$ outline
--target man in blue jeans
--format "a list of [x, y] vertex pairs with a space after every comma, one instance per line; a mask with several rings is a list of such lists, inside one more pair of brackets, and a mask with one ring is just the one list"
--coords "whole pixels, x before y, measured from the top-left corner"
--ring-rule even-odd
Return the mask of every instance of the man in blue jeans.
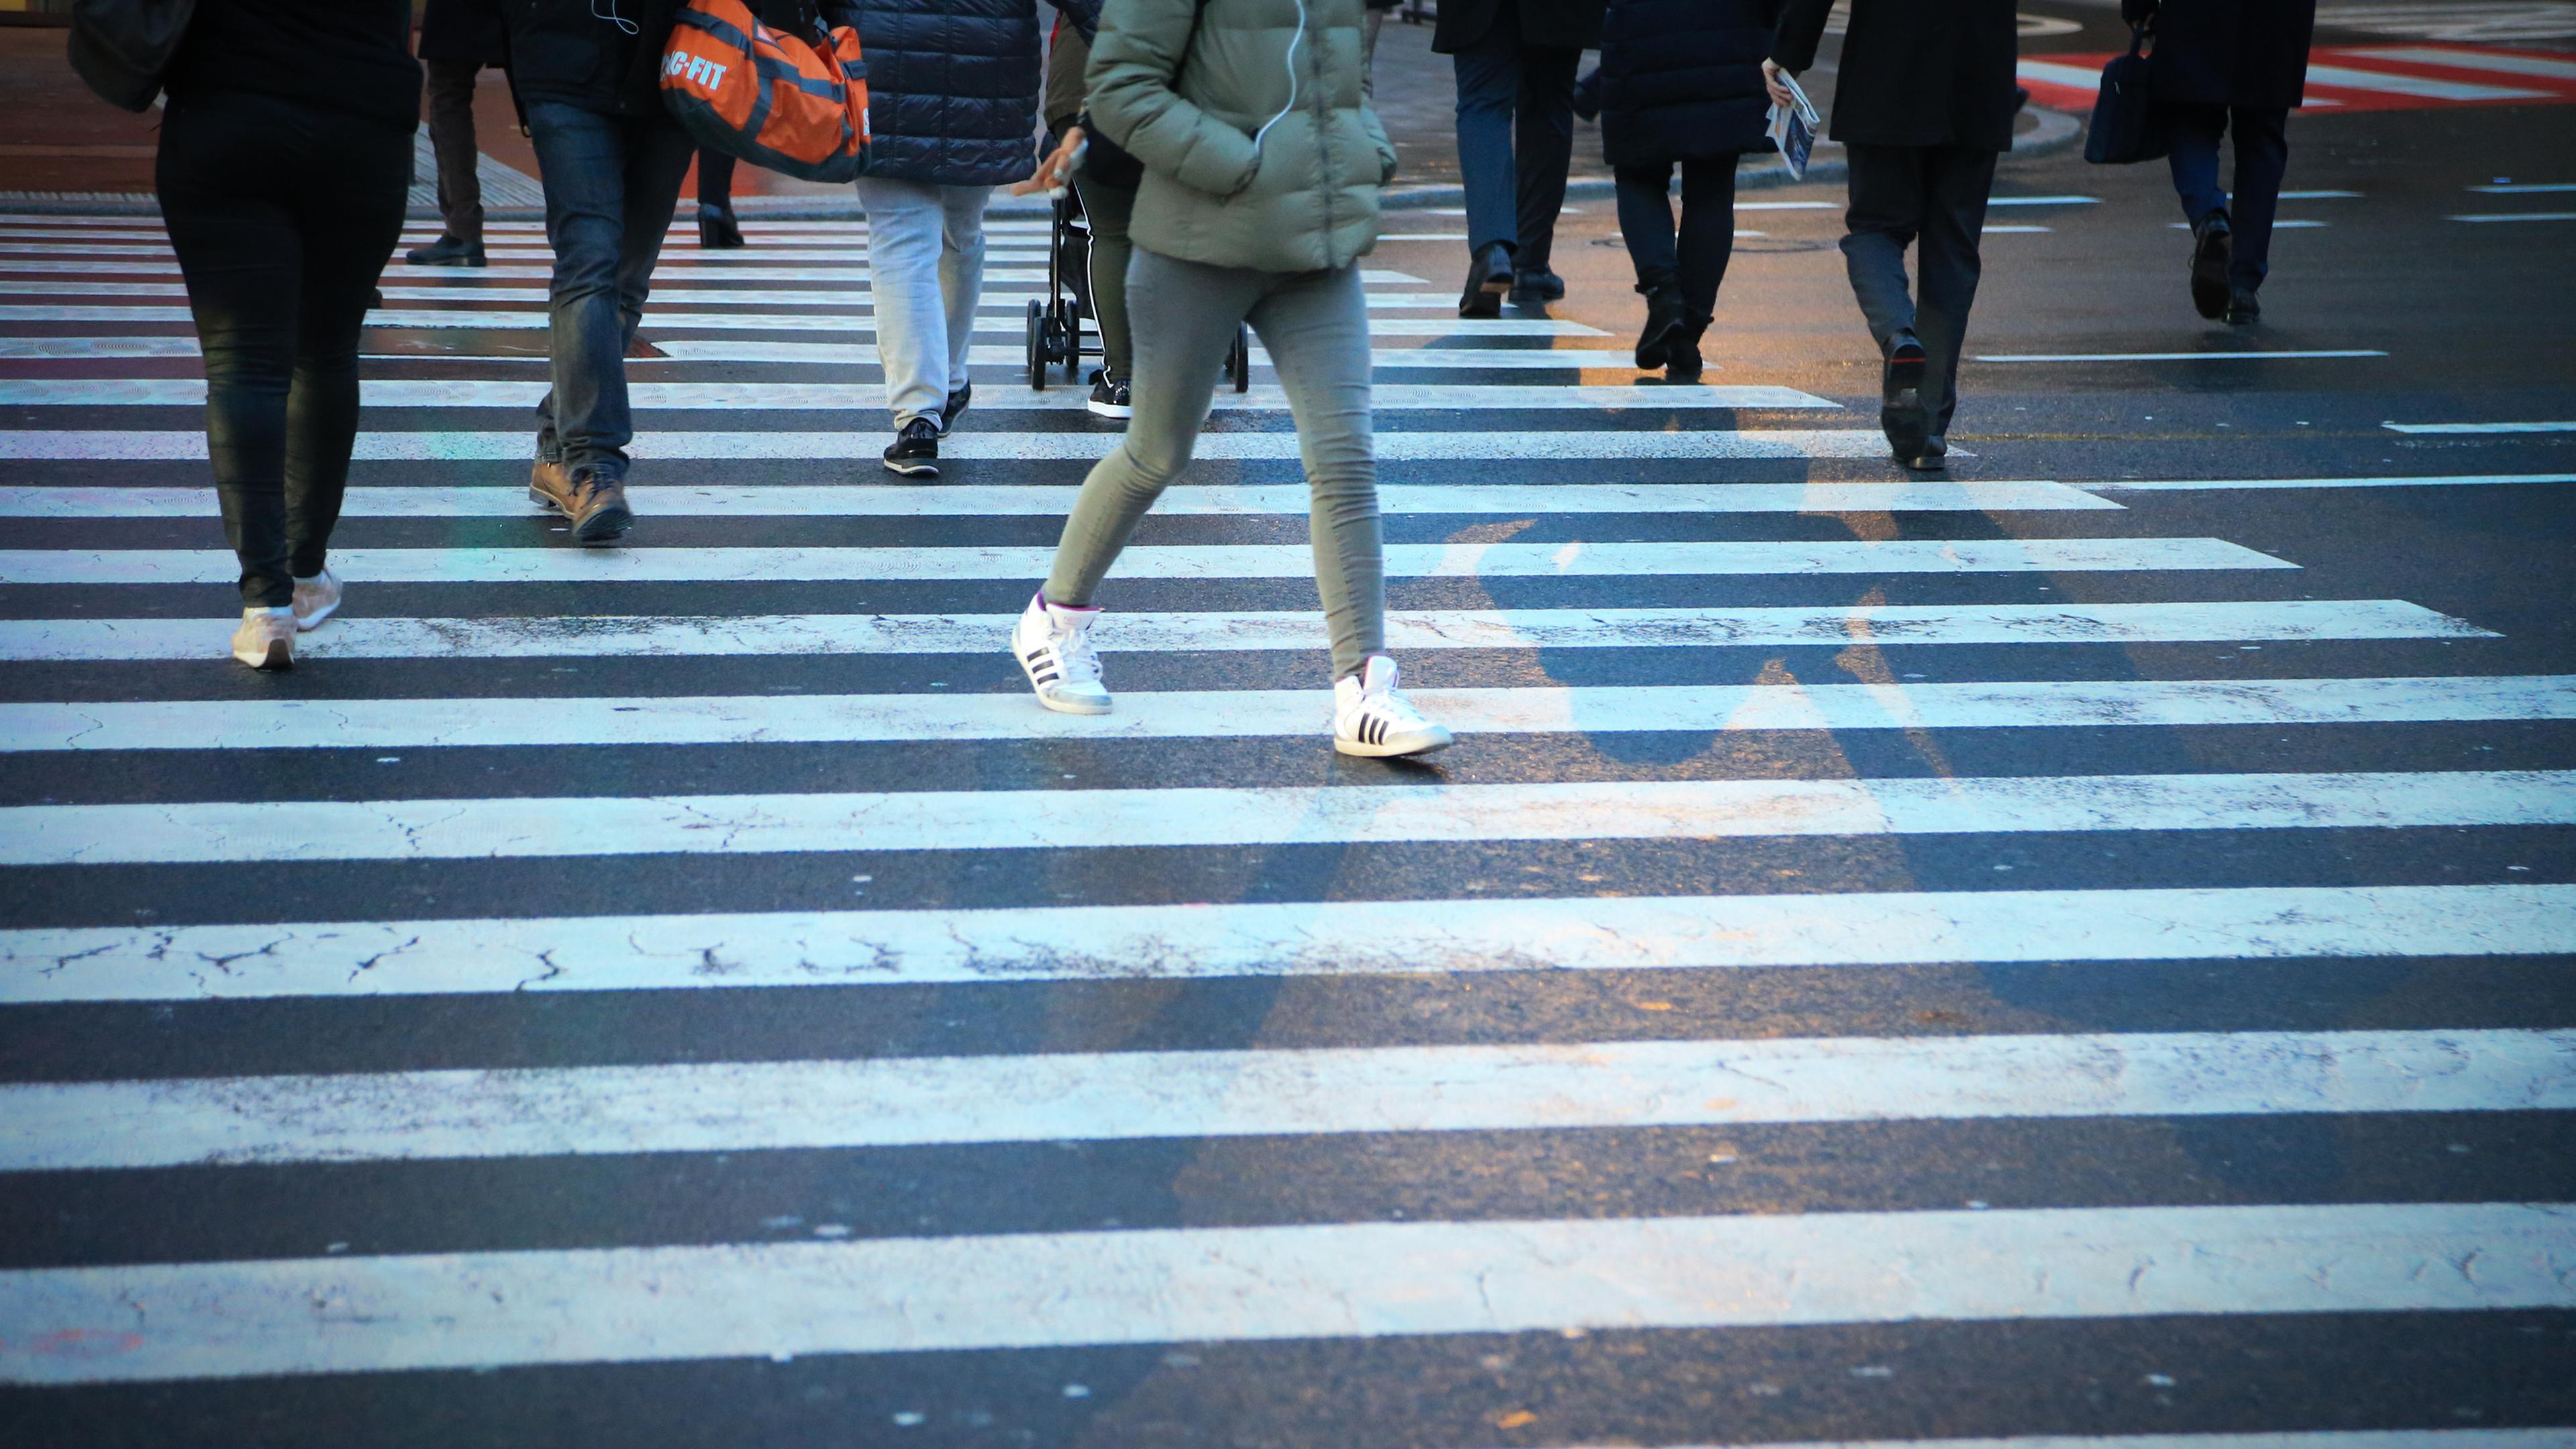
[[1507, 292], [1518, 305], [1541, 304], [1563, 298], [1564, 283], [1551, 267], [1553, 231], [1564, 201], [1574, 133], [1573, 92], [1581, 51], [1598, 44], [1604, 0], [1443, 0], [1436, 18], [1433, 49], [1453, 57], [1456, 81], [1456, 126], [1472, 264], [1458, 305], [1461, 317], [1496, 317]]
[[641, 318], [652, 272], [695, 146], [660, 100], [658, 69], [678, 0], [514, 0], [507, 6], [513, 82], [539, 163], [555, 264], [549, 288], [551, 387], [541, 404], [530, 495], [568, 518], [577, 543], [608, 544], [624, 534], [633, 522], [624, 489], [632, 424], [623, 361]]

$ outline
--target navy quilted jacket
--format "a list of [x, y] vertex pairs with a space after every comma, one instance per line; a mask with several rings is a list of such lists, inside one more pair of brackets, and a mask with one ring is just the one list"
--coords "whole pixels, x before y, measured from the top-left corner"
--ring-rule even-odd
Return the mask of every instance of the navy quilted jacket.
[[[999, 185], [1026, 179], [1035, 169], [1034, 131], [1041, 86], [1042, 34], [1035, 0], [824, 0], [829, 20], [857, 28], [868, 69], [872, 147], [868, 176], [951, 185]], [[1095, 28], [1100, 0], [1051, 0], [1087, 39]]]

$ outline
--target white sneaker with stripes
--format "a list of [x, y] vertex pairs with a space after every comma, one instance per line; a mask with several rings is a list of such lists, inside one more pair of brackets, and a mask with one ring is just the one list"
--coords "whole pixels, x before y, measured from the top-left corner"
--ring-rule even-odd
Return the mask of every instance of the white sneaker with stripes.
[[1368, 658], [1361, 674], [1344, 678], [1335, 685], [1335, 749], [1342, 754], [1367, 757], [1387, 757], [1420, 754], [1445, 748], [1454, 741], [1450, 729], [1426, 717], [1398, 691], [1398, 667], [1392, 658], [1381, 655]]
[[1102, 681], [1100, 659], [1089, 638], [1089, 630], [1100, 611], [1096, 608], [1074, 608], [1051, 604], [1036, 594], [1013, 628], [1012, 647], [1041, 704], [1052, 711], [1093, 715], [1110, 713], [1113, 700]]
[[342, 602], [343, 588], [341, 581], [327, 567], [314, 577], [293, 579], [292, 607], [298, 630], [308, 631], [319, 626], [334, 614]]
[[241, 621], [231, 640], [231, 654], [242, 663], [259, 670], [285, 670], [293, 667], [293, 647], [297, 629], [296, 619], [291, 607], [244, 607]]

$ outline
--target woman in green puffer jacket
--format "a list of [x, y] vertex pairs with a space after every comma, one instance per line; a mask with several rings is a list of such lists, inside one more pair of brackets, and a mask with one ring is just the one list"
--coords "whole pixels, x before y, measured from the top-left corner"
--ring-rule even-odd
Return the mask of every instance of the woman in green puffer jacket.
[[[1091, 638], [1094, 592], [1148, 508], [1187, 464], [1238, 322], [1248, 321], [1264, 342], [1295, 420], [1312, 497], [1312, 541], [1332, 646], [1337, 750], [1368, 756], [1416, 754], [1448, 745], [1451, 732], [1421, 715], [1398, 691], [1396, 664], [1384, 654], [1382, 550], [1370, 423], [1370, 342], [1358, 261], [1377, 243], [1379, 191], [1394, 174], [1396, 155], [1362, 90], [1362, 0], [1106, 0], [1086, 77], [1092, 122], [1146, 168], [1134, 208], [1128, 294], [1134, 345], [1134, 414], [1121, 445], [1091, 471], [1067, 524], [1049, 577], [1014, 629], [1014, 651], [1045, 707], [1095, 715], [1112, 707]], [[1079, 132], [1041, 166], [1039, 181], [1052, 182], [1069, 169]]]

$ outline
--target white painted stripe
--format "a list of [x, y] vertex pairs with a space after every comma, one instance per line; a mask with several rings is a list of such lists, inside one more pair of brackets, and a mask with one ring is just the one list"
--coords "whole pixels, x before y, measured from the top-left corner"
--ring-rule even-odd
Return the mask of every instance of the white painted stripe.
[[2019, 197], [2009, 196], [1996, 196], [1988, 198], [1989, 207], [2077, 205], [2098, 203], [2099, 198], [2080, 195], [2040, 195]]
[[2489, 194], [2554, 194], [2576, 192], [2576, 183], [2522, 183], [2516, 184], [2475, 185], [2466, 188], [2469, 192]]
[[[2576, 771], [2503, 771], [1664, 781], [1470, 785], [772, 793], [641, 798], [606, 797], [34, 805], [0, 808], [0, 865], [556, 858], [604, 855], [1231, 847], [1311, 844], [1593, 840], [1661, 840], [2042, 832], [2372, 829], [2576, 825]], [[1317, 694], [1310, 730], [1327, 718]]]
[[[831, 280], [868, 277], [866, 248], [789, 244], [752, 251], [665, 253], [655, 264], [656, 280], [696, 273], [752, 280]], [[94, 240], [23, 240], [18, 234], [0, 230], [0, 272], [96, 272], [101, 274], [176, 273], [174, 247], [139, 237], [122, 237], [110, 245]], [[487, 245], [485, 267], [394, 264], [382, 274], [389, 279], [550, 279], [552, 266], [509, 265], [513, 263], [550, 263], [554, 255], [548, 247], [494, 243]], [[1046, 264], [1047, 249], [995, 245], [987, 248], [985, 263]], [[113, 268], [72, 265], [25, 266], [18, 259], [152, 259], [143, 265], [125, 261]], [[859, 263], [863, 266], [779, 266], [780, 261], [799, 263]]]
[[[2271, 224], [2274, 231], [2324, 228], [2330, 226], [2329, 222], [2312, 219], [2277, 219]], [[2190, 230], [2190, 222], [2170, 222], [2168, 228], [2178, 230]]]
[[[1577, 429], [1543, 431], [1376, 431], [1371, 448], [1380, 462], [1614, 459], [1885, 458], [1886, 442], [1876, 429], [1710, 431]], [[783, 431], [652, 431], [639, 436], [631, 450], [638, 459], [877, 461], [888, 436], [883, 430], [835, 432]], [[197, 430], [0, 430], [0, 460], [204, 460], [205, 434]], [[531, 449], [529, 431], [439, 431], [358, 433], [352, 456], [361, 461], [527, 460]], [[1122, 441], [1117, 433], [1085, 432], [960, 432], [941, 441], [942, 460], [1095, 461]], [[1193, 442], [1198, 459], [1296, 461], [1302, 456], [1294, 432], [1204, 432]]]
[[[1370, 403], [1377, 410], [1540, 410], [1718, 408], [1839, 409], [1839, 405], [1798, 390], [1777, 386], [1513, 384], [1380, 384], [1371, 388]], [[633, 382], [628, 388], [635, 409], [814, 410], [883, 409], [889, 396], [883, 382], [853, 381], [829, 383], [747, 382]], [[204, 406], [206, 383], [190, 378], [57, 379], [0, 378], [0, 406]], [[546, 380], [374, 379], [362, 382], [362, 405], [377, 408], [534, 408], [548, 390]], [[978, 411], [1083, 410], [1086, 394], [1069, 386], [1040, 392], [1024, 387], [991, 388], [974, 400]], [[1213, 397], [1217, 410], [1285, 410], [1290, 402], [1279, 386], [1260, 385], [1243, 394], [1221, 389]]]
[[[845, 304], [855, 295], [869, 293], [870, 268], [820, 265], [772, 266], [748, 258], [741, 260], [683, 262], [655, 268], [655, 281], [747, 283], [778, 282], [837, 285], [846, 291], [822, 294]], [[460, 291], [471, 298], [492, 290], [480, 284], [495, 281], [549, 281], [552, 267], [501, 264], [475, 267], [403, 267], [383, 274], [397, 285], [383, 289], [388, 298]], [[176, 259], [97, 259], [96, 249], [80, 259], [14, 258], [0, 252], [0, 274], [178, 277]], [[987, 283], [1046, 283], [1049, 273], [1039, 269], [988, 266], [982, 275]], [[1399, 271], [1365, 267], [1360, 274], [1364, 285], [1425, 285], [1425, 279]], [[479, 284], [463, 289], [427, 289], [402, 286], [398, 278], [415, 278], [427, 284], [445, 280]], [[752, 288], [734, 300], [759, 303], [774, 293]], [[989, 259], [1045, 262], [1043, 251]], [[499, 289], [516, 294], [526, 289]]]
[[2018, 79], [2028, 83], [2032, 81], [2063, 86], [2087, 92], [2093, 91], [2100, 85], [2101, 75], [2098, 68], [2090, 68], [2023, 56], [2017, 61], [2016, 72]]
[[[1392, 650], [1971, 645], [2124, 645], [2143, 642], [2494, 638], [2494, 633], [2398, 599], [2287, 601], [1601, 610], [1391, 611], [1386, 622]], [[344, 613], [327, 629], [299, 638], [297, 655], [312, 660], [980, 653], [1008, 634], [1012, 616], [826, 614], [714, 617], [596, 615], [464, 618], [371, 618]], [[216, 660], [234, 619], [0, 619], [0, 660]], [[1113, 652], [1314, 649], [1325, 645], [1322, 622], [1311, 612], [1113, 612], [1102, 622], [1102, 637]]]
[[2032, 363], [2242, 360], [2279, 359], [2338, 359], [2387, 357], [2387, 351], [2353, 349], [2331, 350], [2234, 350], [2175, 352], [2017, 354], [1974, 355], [1973, 359], [1982, 363]]
[[2405, 434], [2576, 433], [2576, 421], [2511, 421], [2489, 422], [2403, 423], [2390, 421], [2382, 423], [2384, 428]]
[[1280, 1135], [1561, 1130], [1743, 1124], [2576, 1109], [2576, 1031], [2463, 1030], [2446, 1032], [2208, 1033], [1752, 1040], [1295, 1050], [1155, 1051], [497, 1070], [0, 1085], [0, 1173], [282, 1163], [476, 1159]]
[[2053, 228], [2040, 225], [1987, 225], [1982, 228], [1982, 234], [2039, 234], [2052, 232]]
[[2286, 190], [2279, 193], [2279, 200], [2359, 199], [2364, 195], [2359, 191], [2336, 189], [2315, 190]]
[[2403, 95], [2416, 98], [2461, 101], [2489, 101], [2555, 99], [2552, 92], [2439, 79], [2406, 73], [2312, 62], [2305, 73], [2309, 84], [2345, 89]]
[[2546, 485], [2576, 483], [2576, 474], [2506, 474], [2190, 480], [2133, 480], [2081, 483], [2078, 487], [2099, 492], [2130, 491], [2176, 491], [2518, 485]]
[[0, 1382], [53, 1384], [853, 1353], [995, 1350], [1062, 1346], [1847, 1323], [2492, 1310], [2576, 1307], [2576, 1284], [2564, 1270], [2570, 1210], [2559, 1204], [2435, 1204], [2007, 1210], [1241, 1227], [132, 1265], [0, 1272]]
[[[1262, 690], [1128, 692], [1111, 716], [1039, 716], [1016, 694], [920, 694], [133, 702], [0, 704], [0, 752], [198, 749], [369, 749], [1001, 739], [1096, 739], [1301, 737], [1313, 734], [1330, 703], [1322, 692]], [[2177, 727], [2576, 720], [2576, 676], [2459, 677], [2237, 681], [2053, 681], [1852, 685], [1606, 686], [1413, 690], [1416, 702], [1463, 734], [1718, 732], [1805, 730]], [[1309, 624], [1303, 644], [1322, 647], [1321, 629]], [[1222, 634], [1195, 640], [1204, 647], [1225, 647]], [[997, 628], [978, 641], [989, 648], [1004, 636]], [[1114, 633], [1103, 643], [1120, 653], [1124, 641]], [[197, 642], [225, 637], [211, 628]]]
[[[654, 289], [653, 299], [657, 304], [727, 307], [791, 307], [853, 309], [870, 305], [871, 292], [864, 284], [852, 284], [829, 290], [807, 290], [665, 286]], [[0, 295], [59, 296], [185, 297], [185, 287], [179, 282], [121, 282], [0, 280]], [[378, 289], [391, 301], [544, 304], [550, 297], [545, 287], [476, 285], [470, 286], [409, 286], [394, 283]], [[1454, 310], [1457, 298], [1449, 294], [1376, 292], [1366, 296], [1367, 307], [1407, 310]], [[1019, 311], [1030, 298], [1044, 299], [1044, 291], [989, 287], [981, 295], [980, 308]], [[1047, 280], [1044, 270], [999, 269], [986, 271], [987, 283], [1040, 284]]]
[[[676, 329], [745, 332], [785, 331], [874, 336], [872, 313], [690, 313], [648, 311], [647, 333]], [[1372, 315], [1369, 328], [1373, 336], [1494, 336], [1603, 337], [1609, 334], [1579, 322], [1558, 318], [1406, 318]], [[371, 327], [398, 329], [543, 330], [552, 324], [544, 311], [452, 309], [378, 309], [366, 319]], [[0, 305], [0, 321], [146, 323], [190, 323], [193, 317], [186, 307], [138, 305]], [[1022, 319], [997, 315], [978, 319], [974, 332], [1025, 337]]]
[[[1393, 544], [1383, 550], [1387, 577], [1606, 577], [1638, 575], [1977, 573], [2285, 569], [2299, 566], [2216, 538], [1960, 540]], [[605, 549], [532, 547], [427, 549], [359, 548], [333, 550], [332, 564], [350, 579], [411, 583], [618, 582], [716, 582], [1043, 579], [1055, 555], [1050, 546], [795, 548], [676, 547]], [[0, 579], [23, 585], [91, 584], [144, 585], [231, 583], [239, 577], [239, 562], [229, 550], [0, 550]], [[1129, 547], [1114, 572], [1126, 579], [1300, 578], [1313, 570], [1311, 549], [1300, 545], [1158, 545]]]
[[1848, 967], [1969, 962], [2119, 962], [2566, 954], [2576, 935], [2576, 885], [2476, 885], [2163, 889], [1104, 906], [49, 928], [0, 931], [0, 1002], [135, 1001], [1064, 980], [1396, 975], [1496, 971]]
[[2467, 223], [2480, 224], [2523, 222], [2556, 222], [2576, 220], [2576, 212], [2534, 212], [2529, 213], [2495, 214], [2466, 214], [2449, 216], [2450, 220]]
[[[2117, 510], [2122, 506], [2058, 482], [1922, 482], [1898, 483], [1547, 484], [1385, 485], [1377, 491], [1383, 514], [1797, 513]], [[914, 485], [634, 486], [627, 495], [639, 511], [652, 516], [1064, 516], [1080, 488], [1068, 485], [959, 485], [930, 489]], [[0, 487], [0, 517], [59, 518], [218, 517], [215, 492], [209, 487]], [[427, 486], [350, 488], [341, 517], [523, 517], [536, 511], [523, 487]], [[1183, 485], [1167, 489], [1154, 505], [1159, 516], [1309, 515], [1310, 493], [1303, 485]]]
[[[1582, 369], [1634, 373], [1627, 351], [1607, 349], [1383, 347], [1372, 350], [1372, 366], [1382, 369], [1462, 368], [1467, 369], [1560, 370]], [[628, 358], [629, 369], [665, 361], [680, 363], [774, 363], [811, 366], [880, 366], [882, 353], [872, 343], [812, 343], [749, 338], [655, 340], [658, 358]], [[193, 336], [130, 336], [122, 337], [0, 337], [0, 359], [198, 358], [200, 350]], [[549, 360], [543, 353], [466, 357], [451, 353], [378, 352], [362, 355], [375, 360], [511, 362], [543, 367]], [[970, 349], [971, 362], [994, 366], [1025, 364], [1025, 346], [985, 344]], [[1250, 358], [1257, 368], [1271, 363], [1265, 348], [1254, 345]]]
[[[2495, 50], [2431, 46], [2375, 48], [2365, 54], [2371, 59], [2562, 80], [2576, 80], [2576, 62]], [[2493, 190], [2501, 188], [2476, 187], [2472, 190]]]
[[1733, 204], [1736, 211], [1756, 210], [1842, 210], [1841, 204], [1827, 201], [1750, 201], [1738, 200]]

